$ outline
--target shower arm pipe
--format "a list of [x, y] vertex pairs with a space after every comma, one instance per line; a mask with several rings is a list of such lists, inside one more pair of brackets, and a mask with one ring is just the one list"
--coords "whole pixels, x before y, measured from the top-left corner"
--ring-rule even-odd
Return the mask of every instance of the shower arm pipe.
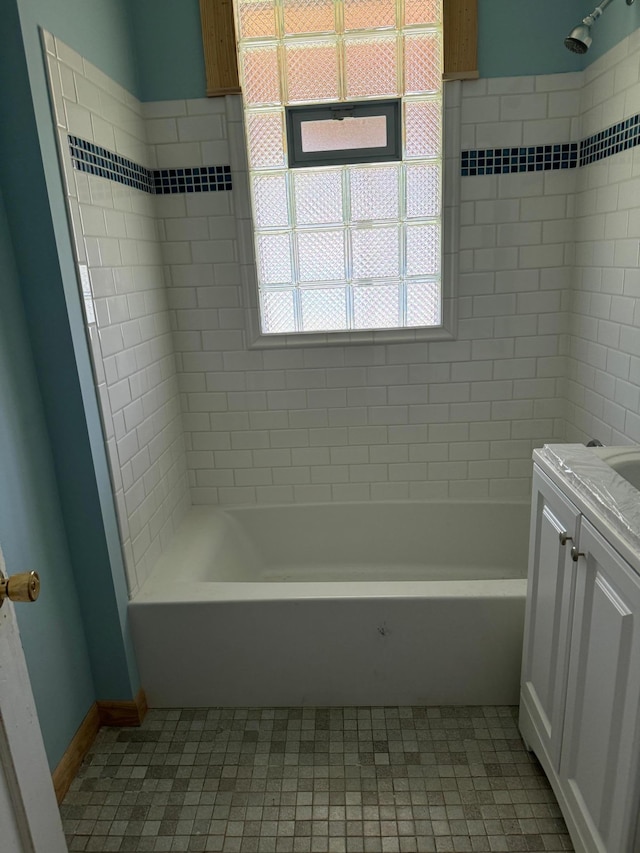
[[583, 19], [582, 23], [590, 28], [595, 22], [604, 12], [606, 8], [610, 5], [613, 0], [602, 0], [602, 2], [587, 16]]
[[[591, 27], [599, 17], [603, 14], [606, 9], [614, 0], [602, 0], [602, 2], [587, 16], [583, 19], [582, 23], [587, 26]], [[630, 6], [634, 4], [635, 0], [626, 0], [626, 4]]]

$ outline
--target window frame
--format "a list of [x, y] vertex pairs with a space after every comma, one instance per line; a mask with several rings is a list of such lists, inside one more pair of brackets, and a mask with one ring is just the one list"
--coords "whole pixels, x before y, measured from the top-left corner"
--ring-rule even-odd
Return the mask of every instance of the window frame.
[[[402, 106], [400, 97], [393, 99], [340, 102], [330, 102], [317, 104], [285, 106], [288, 164], [288, 169], [396, 161], [402, 161]], [[349, 113], [349, 117], [358, 118], [384, 115], [387, 120], [387, 146], [353, 149], [341, 149], [319, 152], [306, 152], [302, 150], [301, 126], [304, 121], [335, 120], [337, 111]]]

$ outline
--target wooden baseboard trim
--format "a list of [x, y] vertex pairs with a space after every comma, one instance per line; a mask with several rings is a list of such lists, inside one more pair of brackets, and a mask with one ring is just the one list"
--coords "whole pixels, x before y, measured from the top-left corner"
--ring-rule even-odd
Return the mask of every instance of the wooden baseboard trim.
[[89, 710], [57, 766], [54, 770], [52, 776], [54, 788], [58, 803], [61, 803], [78, 771], [84, 758], [94, 741], [100, 727], [100, 723], [97, 705], [94, 703]]
[[62, 802], [86, 755], [92, 745], [101, 726], [140, 726], [148, 710], [145, 691], [141, 688], [132, 702], [112, 702], [102, 701], [93, 703], [52, 775], [53, 783], [58, 805]]
[[144, 692], [141, 687], [133, 701], [100, 701], [96, 702], [101, 726], [117, 726], [121, 727], [134, 726], [139, 726], [142, 722], [147, 711], [147, 704]]

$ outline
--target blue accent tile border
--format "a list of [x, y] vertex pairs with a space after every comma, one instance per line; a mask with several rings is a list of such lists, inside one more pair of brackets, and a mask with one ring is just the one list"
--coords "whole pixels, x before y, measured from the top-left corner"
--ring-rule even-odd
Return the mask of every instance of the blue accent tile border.
[[69, 147], [74, 168], [148, 193], [162, 195], [170, 194], [227, 191], [232, 189], [231, 167], [227, 165], [217, 166], [187, 167], [151, 170], [95, 144], [76, 136], [68, 135]]
[[640, 142], [640, 115], [635, 115], [581, 141], [580, 146], [580, 165], [584, 166], [637, 146]]
[[232, 190], [231, 166], [204, 166], [202, 167], [188, 167], [171, 169], [153, 170], [154, 190], [155, 194], [168, 194]]
[[582, 167], [629, 149], [640, 145], [640, 113], [622, 121], [577, 143], [564, 143], [536, 146], [469, 150], [461, 152], [461, 177], [558, 170]]
[[578, 164], [578, 143], [566, 143], [562, 144], [463, 151], [461, 155], [461, 173], [462, 177], [471, 176], [532, 172], [575, 168]]

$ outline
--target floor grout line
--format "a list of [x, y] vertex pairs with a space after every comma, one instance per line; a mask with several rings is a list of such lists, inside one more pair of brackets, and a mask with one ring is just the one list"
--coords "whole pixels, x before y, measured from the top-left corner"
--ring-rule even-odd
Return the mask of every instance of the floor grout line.
[[564, 853], [573, 849], [553, 793], [536, 759], [526, 751], [517, 728], [517, 709], [509, 707], [438, 707], [206, 709], [151, 710], [140, 729], [102, 729], [60, 808], [70, 852], [179, 851], [234, 853], [470, 853], [481, 851]]

